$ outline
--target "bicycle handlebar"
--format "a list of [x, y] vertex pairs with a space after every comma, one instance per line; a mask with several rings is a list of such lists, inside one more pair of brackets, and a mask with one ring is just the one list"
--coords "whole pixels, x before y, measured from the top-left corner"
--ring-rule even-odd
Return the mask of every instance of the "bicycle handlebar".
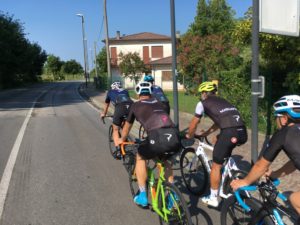
[[130, 141], [124, 141], [126, 142], [122, 142], [120, 145], [121, 150], [121, 154], [124, 155], [126, 154], [125, 147], [125, 145], [132, 145], [136, 144], [136, 142]]
[[101, 117], [102, 123], [105, 124], [105, 118], [108, 117], [112, 117], [110, 118], [114, 117], [111, 115], [108, 115]]
[[[273, 180], [269, 179], [268, 178], [267, 182], [261, 182], [260, 184], [256, 185], [251, 185], [238, 188], [234, 193], [235, 196], [238, 202], [242, 207], [245, 211], [249, 212], [251, 209], [242, 199], [240, 195], [240, 192], [245, 191], [255, 191], [261, 188], [266, 185], [271, 186], [269, 185], [274, 185], [275, 187], [279, 185], [280, 183], [279, 179], [277, 179], [277, 178]], [[283, 194], [279, 192], [277, 196], [284, 201], [288, 200], [287, 199]]]

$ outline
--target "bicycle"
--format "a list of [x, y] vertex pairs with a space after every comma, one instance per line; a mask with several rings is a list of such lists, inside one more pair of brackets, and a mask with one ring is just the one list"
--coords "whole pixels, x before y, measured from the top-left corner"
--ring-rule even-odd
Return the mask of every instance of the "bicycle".
[[[278, 179], [272, 180], [268, 178], [264, 181], [263, 181], [254, 185], [242, 187], [235, 191], [233, 196], [227, 199], [224, 203], [221, 210], [221, 225], [237, 224], [241, 224], [240, 221], [248, 222], [246, 224], [284, 225], [296, 224], [297, 218], [297, 213], [286, 204], [288, 200], [285, 195], [278, 191], [276, 187], [278, 186], [280, 182]], [[260, 201], [254, 198], [249, 193], [255, 191], [258, 190]], [[236, 213], [234, 213], [238, 207], [242, 215], [238, 217]]]
[[[175, 185], [168, 182], [165, 178], [165, 162], [173, 153], [166, 153], [152, 160], [153, 166], [148, 160], [147, 166], [148, 170], [147, 189], [149, 201], [149, 206], [152, 210], [158, 214], [159, 218], [160, 224], [175, 224], [192, 225], [190, 213], [184, 198], [179, 190]], [[133, 165], [129, 174], [129, 181], [131, 193], [134, 198], [138, 194], [139, 190], [135, 173], [135, 169]], [[126, 142], [121, 144], [121, 148], [124, 148], [126, 152], [129, 152], [128, 147], [132, 148], [133, 145], [136, 153], [138, 144], [134, 142]], [[168, 207], [169, 201], [172, 201], [172, 207]]]
[[[110, 152], [114, 159], [118, 158], [117, 157], [117, 154], [114, 141], [113, 138], [113, 126], [112, 123], [109, 127], [108, 137], [109, 141], [109, 146]], [[130, 162], [128, 162], [132, 159], [129, 156], [130, 152], [128, 153], [127, 154], [124, 150], [122, 151], [121, 149], [120, 154], [120, 158], [123, 162], [123, 164], [128, 173], [129, 169], [128, 166], [130, 166]], [[125, 115], [123, 118], [123, 121], [120, 128], [122, 129], [125, 123], [126, 119]], [[111, 115], [109, 115], [102, 118], [103, 125], [104, 123], [105, 125], [105, 117], [114, 117]], [[127, 138], [127, 141], [132, 141], [132, 139], [129, 135]], [[119, 132], [119, 137], [121, 137], [121, 131], [119, 128], [118, 134]]]
[[[185, 148], [182, 153], [180, 159], [180, 169], [183, 180], [188, 190], [195, 195], [203, 195], [209, 186], [209, 175], [211, 171], [212, 161], [213, 160], [209, 160], [205, 150], [213, 151], [213, 147], [207, 139], [206, 137], [195, 135], [195, 139], [199, 140], [197, 149], [190, 147]], [[223, 198], [227, 198], [231, 195], [232, 191], [230, 185], [231, 179], [242, 178], [248, 173], [238, 168], [233, 158], [229, 156], [225, 161], [222, 168], [222, 174], [221, 181], [219, 189], [219, 196]]]

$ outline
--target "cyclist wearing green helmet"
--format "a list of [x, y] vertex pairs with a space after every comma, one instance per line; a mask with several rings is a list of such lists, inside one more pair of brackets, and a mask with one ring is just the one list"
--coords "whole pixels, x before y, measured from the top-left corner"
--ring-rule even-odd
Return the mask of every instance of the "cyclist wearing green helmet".
[[211, 206], [216, 207], [219, 205], [218, 192], [221, 176], [221, 168], [226, 158], [230, 157], [233, 149], [237, 146], [243, 144], [247, 141], [247, 130], [239, 112], [234, 106], [224, 99], [216, 95], [217, 87], [213, 82], [209, 81], [200, 84], [198, 91], [200, 92], [202, 101], [199, 102], [196, 107], [194, 116], [189, 126], [189, 130], [185, 137], [192, 138], [196, 131], [198, 124], [205, 113], [214, 123], [209, 129], [201, 133], [202, 136], [206, 136], [220, 128], [220, 133], [217, 137], [217, 140], [213, 152], [213, 162], [210, 176], [211, 186], [210, 195], [202, 198], [203, 202]]

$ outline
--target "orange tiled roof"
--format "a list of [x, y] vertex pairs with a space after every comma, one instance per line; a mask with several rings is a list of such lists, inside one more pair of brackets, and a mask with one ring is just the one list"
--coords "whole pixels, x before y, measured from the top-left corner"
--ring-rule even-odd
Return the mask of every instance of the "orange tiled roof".
[[171, 37], [169, 36], [157, 34], [149, 32], [141, 32], [143, 33], [139, 33], [130, 35], [126, 35], [124, 36], [120, 35], [120, 38], [114, 37], [109, 39], [110, 43], [112, 42], [129, 41], [147, 41], [160, 40], [171, 41]]

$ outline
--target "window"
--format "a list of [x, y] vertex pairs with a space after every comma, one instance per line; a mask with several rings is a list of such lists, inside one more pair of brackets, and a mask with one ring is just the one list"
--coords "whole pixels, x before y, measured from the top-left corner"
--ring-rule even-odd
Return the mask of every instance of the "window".
[[151, 51], [152, 49], [152, 58], [163, 58], [163, 46], [152, 46]]
[[162, 71], [162, 81], [172, 81], [172, 71]]

